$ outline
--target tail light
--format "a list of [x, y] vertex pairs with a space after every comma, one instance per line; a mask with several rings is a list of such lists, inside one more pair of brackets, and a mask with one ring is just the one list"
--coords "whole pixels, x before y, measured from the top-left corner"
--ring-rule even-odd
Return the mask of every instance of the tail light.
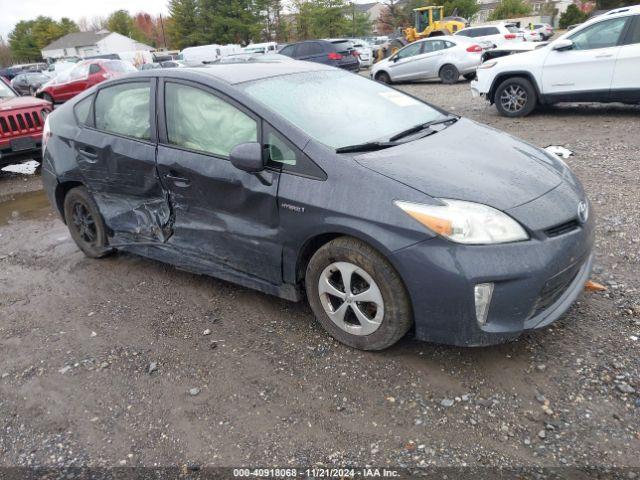
[[511, 33], [503, 35], [505, 39], [507, 39], [512, 40], [510, 39], [515, 39], [517, 38], [516, 34], [512, 33]]
[[328, 59], [331, 60], [340, 60], [343, 58], [341, 54], [340, 53], [332, 52], [328, 54]]
[[44, 156], [45, 151], [49, 138], [50, 140], [51, 134], [49, 122], [49, 117], [48, 114], [45, 118], [45, 120], [42, 133], [42, 155]]
[[483, 51], [482, 47], [476, 44], [476, 45], [469, 46], [466, 50], [467, 52], [476, 53], [480, 53]]

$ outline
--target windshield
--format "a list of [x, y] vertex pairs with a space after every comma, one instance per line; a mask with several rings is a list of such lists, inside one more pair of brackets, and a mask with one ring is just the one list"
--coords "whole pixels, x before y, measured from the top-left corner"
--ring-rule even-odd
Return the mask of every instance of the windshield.
[[318, 141], [332, 148], [337, 148], [381, 139], [387, 140], [392, 136], [416, 125], [446, 117], [433, 108], [409, 96], [378, 83], [348, 72], [336, 71], [317, 71], [267, 78], [239, 85], [246, 93]]
[[512, 33], [518, 33], [519, 31], [518, 27], [517, 27], [513, 25], [507, 25], [506, 27], [509, 32]]
[[4, 83], [4, 81], [0, 80], [0, 98], [11, 98], [16, 97], [16, 95], [11, 88]]

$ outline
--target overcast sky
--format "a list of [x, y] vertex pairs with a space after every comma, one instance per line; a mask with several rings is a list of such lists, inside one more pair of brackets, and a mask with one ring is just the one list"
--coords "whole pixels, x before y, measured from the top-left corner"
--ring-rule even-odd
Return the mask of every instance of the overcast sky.
[[155, 15], [160, 13], [167, 14], [167, 0], [0, 0], [0, 34], [6, 40], [9, 33], [20, 20], [29, 20], [41, 15], [48, 16], [58, 20], [62, 17], [68, 17], [76, 21], [81, 17], [86, 17], [90, 19], [97, 16], [106, 16], [117, 9], [126, 9], [132, 14], [142, 11]]

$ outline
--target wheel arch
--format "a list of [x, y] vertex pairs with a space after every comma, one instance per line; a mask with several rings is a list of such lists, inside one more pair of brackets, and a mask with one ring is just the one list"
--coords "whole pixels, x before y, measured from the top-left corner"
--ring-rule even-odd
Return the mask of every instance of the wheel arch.
[[322, 246], [335, 239], [341, 237], [349, 237], [360, 241], [366, 244], [375, 250], [387, 260], [396, 271], [401, 281], [407, 292], [409, 291], [404, 280], [400, 269], [396, 262], [392, 251], [387, 248], [379, 241], [374, 237], [362, 232], [345, 229], [333, 229], [329, 231], [320, 232], [306, 239], [298, 250], [297, 255], [294, 273], [295, 284], [299, 286], [303, 286], [307, 266], [312, 257]]
[[531, 72], [525, 71], [511, 71], [498, 74], [494, 79], [489, 90], [487, 97], [492, 105], [495, 103], [495, 95], [497, 87], [505, 80], [517, 77], [524, 78], [531, 82], [535, 90], [537, 98], [539, 103], [544, 103], [543, 98], [540, 91], [539, 86], [534, 76]]
[[64, 216], [64, 204], [65, 198], [69, 191], [74, 188], [84, 186], [83, 182], [72, 180], [58, 183], [56, 186], [54, 194], [57, 209], [62, 221], [66, 223]]

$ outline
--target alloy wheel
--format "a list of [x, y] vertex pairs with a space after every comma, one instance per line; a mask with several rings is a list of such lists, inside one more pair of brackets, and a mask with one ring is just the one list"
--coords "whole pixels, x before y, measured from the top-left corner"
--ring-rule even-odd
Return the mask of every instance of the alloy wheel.
[[384, 317], [384, 303], [381, 292], [375, 281], [366, 271], [354, 264], [347, 262], [334, 262], [325, 268], [321, 274], [318, 283], [318, 292], [322, 306], [333, 323], [346, 332], [355, 335], [370, 335], [380, 327]]
[[513, 84], [507, 86], [503, 91], [500, 97], [501, 106], [507, 111], [512, 112], [519, 112], [525, 107], [528, 100], [528, 95], [525, 89], [519, 85]]
[[86, 206], [82, 203], [79, 202], [74, 204], [72, 218], [74, 226], [82, 240], [91, 246], [95, 245], [97, 238], [97, 231], [94, 219]]

